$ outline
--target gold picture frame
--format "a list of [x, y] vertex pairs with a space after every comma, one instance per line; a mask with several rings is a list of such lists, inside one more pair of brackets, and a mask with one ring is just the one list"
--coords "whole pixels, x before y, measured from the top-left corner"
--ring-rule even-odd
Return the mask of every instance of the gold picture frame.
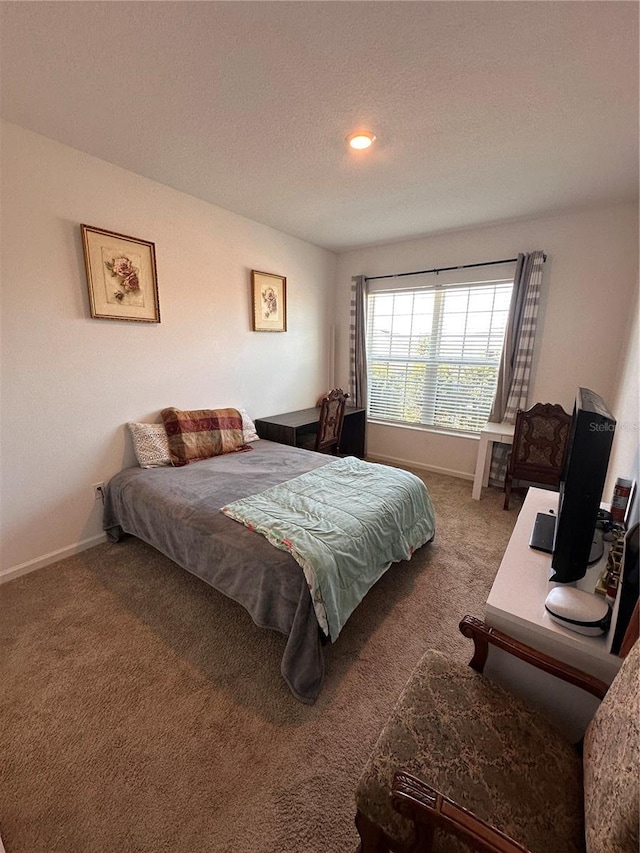
[[81, 229], [90, 306], [91, 318], [160, 323], [160, 315], [154, 243], [98, 228], [81, 225]]
[[287, 328], [286, 280], [284, 276], [252, 270], [251, 275], [252, 315], [252, 331], [277, 332], [285, 332]]

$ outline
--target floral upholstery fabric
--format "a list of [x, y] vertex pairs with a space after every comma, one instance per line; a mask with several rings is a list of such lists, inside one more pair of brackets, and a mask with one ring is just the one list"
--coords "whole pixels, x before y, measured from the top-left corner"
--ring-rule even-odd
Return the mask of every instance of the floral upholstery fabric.
[[[400, 697], [366, 765], [356, 791], [357, 808], [381, 828], [400, 850], [412, 845], [414, 838], [412, 823], [394, 811], [389, 798], [393, 776], [398, 768], [408, 771], [536, 853], [584, 851], [582, 761], [577, 751], [544, 716], [527, 708], [520, 700], [466, 666], [454, 663], [434, 650], [425, 653]], [[449, 835], [436, 833], [433, 851], [468, 851], [467, 847]]]
[[638, 853], [639, 837], [640, 711], [638, 693], [639, 681], [640, 645], [636, 642], [586, 731], [584, 746], [584, 792], [587, 853]]
[[561, 467], [570, 424], [569, 420], [565, 423], [561, 423], [559, 419], [548, 416], [535, 416], [528, 420], [524, 420], [521, 441], [516, 451], [516, 462], [555, 467]]

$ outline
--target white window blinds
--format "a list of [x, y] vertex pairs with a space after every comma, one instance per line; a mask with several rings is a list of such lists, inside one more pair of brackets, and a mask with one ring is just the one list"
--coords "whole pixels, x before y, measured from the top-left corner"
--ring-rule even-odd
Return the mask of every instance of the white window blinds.
[[367, 327], [367, 349], [369, 384], [369, 419], [420, 425], [471, 433], [480, 431], [487, 421], [493, 400], [513, 284], [512, 279], [444, 284], [374, 292], [368, 296]]

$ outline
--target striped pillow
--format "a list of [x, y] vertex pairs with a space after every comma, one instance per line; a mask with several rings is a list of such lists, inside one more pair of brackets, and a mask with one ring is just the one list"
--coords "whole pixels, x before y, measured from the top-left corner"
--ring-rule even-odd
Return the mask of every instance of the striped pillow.
[[222, 409], [182, 411], [173, 407], [163, 409], [161, 415], [168, 439], [170, 458], [173, 466], [178, 467], [197, 461], [215, 456], [240, 450], [249, 449], [244, 442], [242, 418], [238, 410], [231, 408]]

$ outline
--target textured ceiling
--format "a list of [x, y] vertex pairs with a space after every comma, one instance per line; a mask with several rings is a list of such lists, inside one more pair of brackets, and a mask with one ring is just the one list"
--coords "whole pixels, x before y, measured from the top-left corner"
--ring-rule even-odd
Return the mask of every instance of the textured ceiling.
[[[2, 2], [0, 38], [1, 104], [3, 118], [142, 175], [321, 246], [338, 250], [578, 207], [638, 198], [638, 6], [637, 2], [339, 2]], [[372, 129], [379, 139], [369, 152], [349, 153], [344, 138], [359, 126]]]

